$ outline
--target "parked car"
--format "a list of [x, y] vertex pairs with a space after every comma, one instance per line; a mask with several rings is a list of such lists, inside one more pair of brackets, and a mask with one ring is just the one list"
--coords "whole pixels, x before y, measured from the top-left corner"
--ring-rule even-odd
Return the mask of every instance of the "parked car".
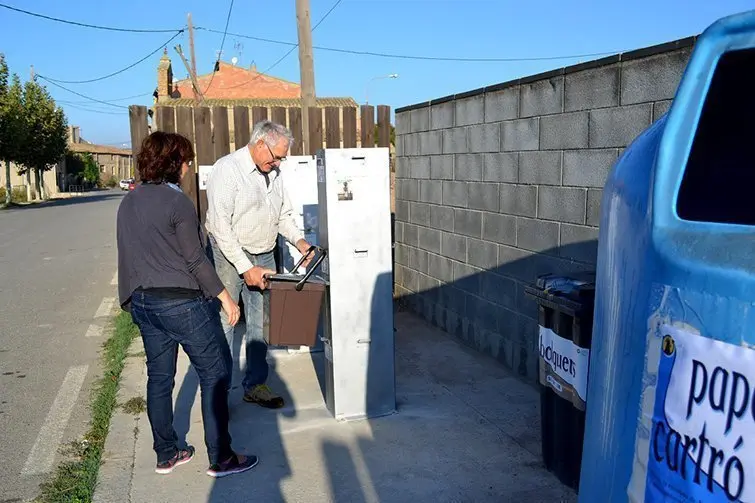
[[134, 180], [130, 181], [127, 187], [127, 190], [130, 191], [134, 190], [136, 188], [136, 184]]
[[134, 178], [128, 178], [130, 179], [126, 179], [120, 180], [119, 187], [120, 185], [121, 190], [130, 190], [128, 186], [134, 182]]

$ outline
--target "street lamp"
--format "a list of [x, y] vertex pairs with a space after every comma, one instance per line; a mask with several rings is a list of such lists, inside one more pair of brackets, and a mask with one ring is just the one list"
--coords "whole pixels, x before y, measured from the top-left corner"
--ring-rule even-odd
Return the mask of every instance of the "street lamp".
[[370, 83], [376, 80], [387, 79], [396, 79], [400, 76], [396, 73], [392, 73], [392, 74], [374, 77], [367, 82], [365, 90], [365, 104], [370, 104], [368, 103], [368, 99], [369, 87]]

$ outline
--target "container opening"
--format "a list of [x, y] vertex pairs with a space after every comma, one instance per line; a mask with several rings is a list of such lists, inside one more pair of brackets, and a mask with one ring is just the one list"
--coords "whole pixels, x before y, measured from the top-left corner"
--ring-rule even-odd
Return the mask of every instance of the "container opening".
[[681, 219], [691, 221], [725, 223], [744, 225], [755, 225], [755, 139], [755, 48], [725, 53], [718, 62], [703, 108], [678, 196], [677, 213]]

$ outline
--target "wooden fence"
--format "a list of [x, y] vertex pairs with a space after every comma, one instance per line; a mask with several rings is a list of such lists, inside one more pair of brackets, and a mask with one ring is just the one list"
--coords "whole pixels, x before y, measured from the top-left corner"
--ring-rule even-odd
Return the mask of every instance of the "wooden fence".
[[[310, 152], [303, 152], [303, 129], [301, 108], [272, 107], [270, 114], [270, 119], [289, 128], [296, 139], [291, 149], [291, 155], [314, 155], [320, 148], [354, 148], [358, 146], [371, 147], [391, 147], [390, 106], [377, 105], [377, 119], [373, 105], [361, 105], [360, 110], [360, 127], [357, 129], [357, 109], [331, 107], [310, 109], [310, 124], [306, 131], [310, 140]], [[207, 207], [207, 198], [204, 190], [198, 190], [197, 166], [214, 164], [216, 160], [231, 152], [231, 133], [228, 107], [179, 107], [157, 106], [154, 115], [156, 130], [179, 133], [190, 139], [194, 145], [196, 157], [192, 171], [183, 178], [182, 189], [194, 203], [203, 223]], [[249, 142], [253, 124], [268, 117], [268, 109], [264, 107], [253, 107], [237, 106], [232, 108], [234, 144], [237, 149]], [[129, 107], [131, 137], [135, 168], [135, 179], [139, 181], [139, 172], [136, 164], [137, 154], [143, 140], [149, 134], [148, 107], [133, 105]]]

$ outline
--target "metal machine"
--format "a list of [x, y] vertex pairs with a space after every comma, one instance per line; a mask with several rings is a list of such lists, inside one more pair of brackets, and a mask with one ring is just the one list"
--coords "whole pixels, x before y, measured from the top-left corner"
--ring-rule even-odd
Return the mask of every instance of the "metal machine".
[[328, 408], [337, 420], [350, 420], [381, 416], [396, 412], [392, 281], [392, 261], [389, 152], [387, 148], [320, 149], [316, 157], [316, 171], [318, 194], [318, 244], [329, 251], [319, 272], [330, 285], [323, 304], [322, 320], [326, 376], [326, 400]]
[[[318, 202], [318, 194], [316, 164], [315, 156], [302, 156], [289, 156], [280, 166], [281, 179], [294, 208], [295, 218], [300, 229], [309, 243], [314, 245], [318, 244], [317, 226], [318, 212], [317, 208]], [[278, 242], [281, 259], [281, 272], [290, 273], [296, 263], [301, 259], [301, 255], [297, 249], [280, 236]]]
[[[316, 163], [315, 156], [288, 156], [280, 167], [281, 180], [288, 195], [294, 209], [294, 217], [307, 242], [314, 245], [318, 244], [317, 224], [318, 216], [318, 193]], [[284, 274], [291, 273], [297, 263], [301, 260], [302, 256], [296, 247], [286, 241], [283, 237], [279, 235], [278, 242], [278, 256], [279, 272]], [[323, 334], [321, 322], [318, 331], [317, 343], [312, 346], [288, 347], [286, 351], [290, 353], [305, 352], [323, 352], [322, 338]]]

